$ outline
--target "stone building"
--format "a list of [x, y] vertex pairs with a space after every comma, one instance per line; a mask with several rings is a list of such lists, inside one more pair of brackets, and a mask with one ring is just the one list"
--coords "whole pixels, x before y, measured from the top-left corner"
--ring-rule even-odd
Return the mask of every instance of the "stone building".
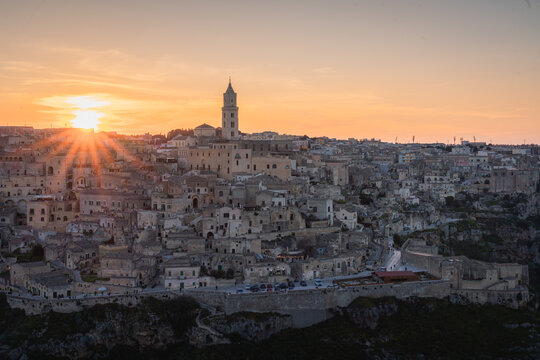
[[50, 271], [50, 264], [46, 263], [39, 261], [40, 262], [17, 263], [12, 265], [10, 269], [10, 280], [12, 285], [17, 286], [25, 286], [26, 277], [29, 275], [42, 273]]
[[190, 288], [205, 287], [209, 285], [209, 279], [206, 277], [200, 277], [200, 265], [191, 261], [190, 257], [182, 257], [180, 258], [173, 258], [166, 261], [163, 266], [164, 270], [164, 284], [166, 289], [178, 290]]
[[225, 93], [223, 95], [222, 120], [222, 137], [227, 140], [239, 138], [239, 121], [238, 117], [237, 96], [232, 87], [230, 79], [229, 78], [229, 83]]

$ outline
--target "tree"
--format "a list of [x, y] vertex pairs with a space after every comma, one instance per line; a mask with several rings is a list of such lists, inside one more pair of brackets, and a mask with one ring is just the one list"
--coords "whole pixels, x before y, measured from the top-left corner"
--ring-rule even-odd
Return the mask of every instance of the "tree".
[[207, 276], [209, 274], [208, 270], [206, 266], [202, 265], [200, 268], [200, 275], [203, 276]]
[[36, 244], [32, 249], [32, 258], [37, 260], [34, 261], [39, 261], [43, 259], [44, 257], [44, 250], [41, 244]]

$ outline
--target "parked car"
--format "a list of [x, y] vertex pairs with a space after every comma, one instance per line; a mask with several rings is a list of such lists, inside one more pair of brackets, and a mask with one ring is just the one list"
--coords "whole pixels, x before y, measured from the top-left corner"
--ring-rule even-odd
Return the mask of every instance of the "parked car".
[[278, 286], [282, 289], [287, 289], [288, 285], [287, 287], [287, 283], [282, 283]]
[[304, 287], [308, 285], [307, 284], [306, 281], [302, 280], [301, 282], [300, 280], [300, 285]]
[[236, 293], [243, 293], [243, 289], [238, 289], [237, 288]]
[[291, 289], [295, 288], [295, 286], [294, 282], [290, 281], [288, 283], [288, 287]]
[[271, 284], [267, 284], [267, 289], [272, 289], [273, 287], [273, 285]]
[[245, 286], [245, 290], [250, 290], [251, 289], [251, 285], [250, 284], [246, 284]]
[[265, 290], [266, 288], [266, 284], [260, 284], [260, 288], [261, 290]]
[[322, 286], [322, 281], [319, 279], [315, 279], [315, 285], [318, 287]]
[[257, 285], [253, 285], [250, 287], [250, 291], [254, 292], [258, 292], [259, 290], [259, 286]]

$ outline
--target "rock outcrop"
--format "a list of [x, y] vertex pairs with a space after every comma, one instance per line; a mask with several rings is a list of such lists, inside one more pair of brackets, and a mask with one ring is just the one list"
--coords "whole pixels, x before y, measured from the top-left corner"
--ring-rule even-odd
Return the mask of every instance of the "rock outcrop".
[[395, 298], [382, 298], [377, 300], [376, 302], [368, 298], [358, 298], [348, 307], [342, 310], [346, 317], [359, 327], [364, 328], [375, 329], [379, 323], [380, 319], [391, 316], [397, 312], [398, 308], [398, 303]]
[[221, 333], [230, 335], [237, 334], [243, 339], [250, 341], [260, 341], [266, 339], [275, 334], [285, 329], [292, 327], [292, 316], [275, 313], [240, 312], [230, 315], [214, 315], [204, 320], [209, 326]]

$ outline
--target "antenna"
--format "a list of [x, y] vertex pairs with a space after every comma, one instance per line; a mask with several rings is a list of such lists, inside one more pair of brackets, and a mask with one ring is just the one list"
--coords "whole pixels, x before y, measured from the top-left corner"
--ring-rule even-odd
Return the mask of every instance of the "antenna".
[[477, 137], [473, 136], [474, 142], [476, 142], [476, 138]]
[[412, 140], [413, 145], [415, 141], [415, 135], [413, 135]]
[[454, 141], [454, 146], [456, 142], [456, 137], [455, 135], [453, 139]]

